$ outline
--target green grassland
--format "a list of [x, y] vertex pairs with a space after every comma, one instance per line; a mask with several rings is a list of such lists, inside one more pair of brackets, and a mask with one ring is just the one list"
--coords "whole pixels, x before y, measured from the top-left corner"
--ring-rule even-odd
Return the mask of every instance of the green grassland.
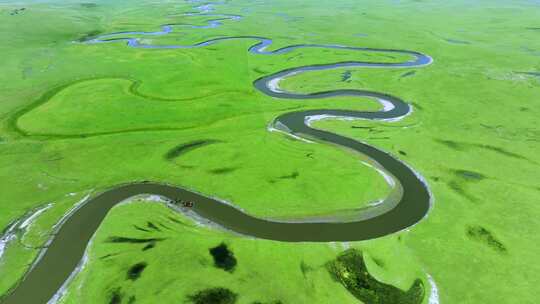
[[[326, 269], [326, 264], [346, 248], [344, 244], [302, 244], [261, 241], [233, 235], [229, 233], [196, 225], [159, 204], [138, 200], [131, 204], [116, 207], [94, 237], [89, 254], [89, 260], [81, 274], [74, 282], [66, 295], [64, 303], [108, 303], [115, 294], [120, 294], [126, 303], [131, 297], [136, 297], [136, 302], [151, 303], [158, 297], [163, 303], [184, 303], [186, 297], [204, 289], [221, 287], [226, 288], [238, 294], [238, 303], [280, 303], [308, 303], [312, 302], [329, 303], [354, 303], [358, 301], [332, 278]], [[381, 277], [401, 289], [407, 290], [417, 278], [424, 279], [424, 275], [419, 269], [418, 262], [406, 247], [395, 248], [396, 238], [376, 241], [379, 245], [365, 248], [366, 262], [375, 274], [381, 273]], [[224, 242], [237, 261], [231, 272], [215, 267], [209, 250]], [[153, 248], [144, 250], [150, 242], [134, 244], [114, 242], [114, 238], [119, 236], [145, 240], [156, 239]], [[127, 273], [132, 266], [142, 262], [148, 264], [138, 280], [129, 279]], [[372, 256], [378, 258], [379, 266], [373, 261]], [[148, 230], [144, 231], [135, 229], [133, 225]], [[128, 224], [124, 221], [127, 216], [132, 220]], [[149, 223], [158, 228], [149, 228]]]
[[[428, 303], [430, 288], [426, 272], [436, 280], [441, 303], [535, 303], [540, 284], [538, 273], [539, 233], [540, 130], [535, 122], [539, 114], [540, 79], [520, 72], [540, 72], [540, 5], [534, 1], [321, 1], [234, 1], [216, 7], [216, 12], [245, 15], [241, 21], [224, 21], [224, 26], [213, 29], [190, 29], [175, 25], [175, 33], [145, 41], [154, 44], [187, 44], [222, 36], [257, 35], [274, 39], [273, 49], [299, 43], [336, 44], [421, 51], [436, 59], [433, 65], [420, 69], [346, 69], [304, 74], [282, 81], [283, 88], [304, 93], [344, 88], [373, 90], [398, 96], [411, 103], [415, 111], [401, 122], [319, 121], [314, 126], [359, 139], [387, 151], [406, 162], [426, 178], [436, 199], [428, 218], [408, 230], [379, 239], [355, 243], [291, 244], [246, 238], [213, 228], [200, 226], [160, 204], [139, 202], [114, 208], [89, 246], [87, 263], [67, 292], [64, 303], [108, 303], [120, 295], [123, 302], [152, 303], [157, 296], [165, 303], [189, 301], [190, 297], [207, 288], [226, 288], [237, 295], [237, 303], [356, 303], [360, 301], [331, 275], [327, 266], [349, 247], [361, 249], [370, 275], [405, 292], [420, 278], [426, 294], [422, 303]], [[404, 56], [313, 49], [272, 56], [252, 55], [246, 50], [255, 40], [228, 41], [200, 49], [150, 50], [127, 48], [123, 43], [87, 45], [76, 41], [102, 33], [135, 30], [157, 31], [160, 24], [203, 23], [208, 18], [179, 16], [193, 7], [184, 1], [140, 2], [96, 1], [94, 5], [73, 1], [0, 1], [1, 72], [0, 77], [0, 176], [1, 182], [0, 227], [4, 227], [30, 210], [50, 202], [55, 203], [15, 242], [11, 242], [0, 262], [0, 295], [20, 278], [60, 217], [87, 194], [94, 194], [121, 183], [144, 180], [161, 181], [182, 186], [230, 201], [252, 215], [274, 218], [300, 218], [313, 215], [344, 214], [384, 197], [390, 190], [379, 173], [361, 163], [362, 157], [325, 144], [308, 144], [266, 129], [273, 118], [288, 111], [323, 108], [377, 110], [380, 105], [367, 99], [279, 100], [265, 96], [254, 89], [251, 82], [262, 76], [295, 66], [351, 60], [401, 62]], [[238, 261], [233, 273], [215, 267], [208, 249], [225, 242]], [[147, 244], [109, 242], [115, 236], [143, 239], [156, 238], [155, 247], [142, 251]], [[175, 149], [202, 139], [211, 142], [173, 157]], [[136, 280], [126, 275], [134, 264], [146, 262], [147, 266]], [[158, 230], [147, 229], [148, 223], [162, 224]]]

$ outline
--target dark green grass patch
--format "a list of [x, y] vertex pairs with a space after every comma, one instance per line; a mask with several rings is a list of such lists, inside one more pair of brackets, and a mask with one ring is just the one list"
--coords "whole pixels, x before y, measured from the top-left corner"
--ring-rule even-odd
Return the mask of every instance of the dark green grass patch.
[[488, 246], [494, 250], [500, 253], [506, 253], [507, 249], [490, 231], [483, 227], [479, 226], [472, 226], [467, 228], [467, 236], [471, 239], [482, 243]]
[[505, 156], [517, 159], [526, 160], [530, 161], [529, 159], [521, 155], [507, 150], [502, 148], [486, 144], [466, 143], [447, 140], [436, 139], [437, 142], [442, 144], [446, 146], [451, 149], [458, 151], [463, 151], [469, 148], [478, 148], [487, 150]]
[[133, 227], [137, 230], [144, 232], [150, 232], [150, 230], [146, 229], [136, 225], [133, 225]]
[[155, 224], [149, 221], [147, 223], [147, 227], [153, 230], [157, 231], [161, 231], [161, 229], [155, 225]]
[[346, 71], [341, 74], [341, 81], [344, 82], [350, 82], [351, 76], [352, 76], [352, 72], [349, 70]]
[[482, 144], [476, 144], [477, 147], [481, 148], [498, 153], [499, 154], [513, 158], [525, 160], [529, 160], [527, 158], [523, 156], [513, 152], [508, 151], [502, 148], [490, 145]]
[[80, 5], [85, 8], [94, 8], [98, 6], [96, 3], [81, 3]]
[[225, 243], [222, 243], [214, 248], [210, 248], [209, 251], [212, 256], [214, 260], [214, 265], [217, 267], [229, 272], [233, 272], [235, 267], [236, 267], [237, 261], [232, 251], [230, 251]]
[[110, 253], [112, 254], [107, 254], [100, 257], [98, 258], [101, 260], [103, 260], [111, 258], [119, 255], [121, 253]]
[[190, 151], [207, 145], [212, 144], [218, 142], [215, 140], [196, 140], [198, 141], [187, 142], [189, 143], [182, 144], [171, 149], [166, 153], [165, 158], [165, 159], [170, 160], [174, 159], [185, 153]]
[[470, 194], [467, 190], [467, 182], [478, 182], [487, 178], [484, 174], [468, 170], [459, 169], [455, 169], [450, 171], [454, 174], [455, 178], [448, 183], [448, 187], [460, 195], [473, 202], [477, 202], [478, 200], [474, 195]]
[[401, 75], [400, 78], [404, 78], [408, 77], [413, 76], [416, 74], [416, 71], [410, 71], [408, 72], [407, 72]]
[[305, 278], [309, 272], [313, 270], [313, 267], [312, 267], [305, 263], [305, 261], [302, 261], [300, 264], [300, 269], [304, 277]]
[[188, 296], [188, 300], [195, 304], [232, 304], [236, 303], [238, 296], [237, 294], [228, 289], [220, 287], [215, 288], [211, 288], [202, 290], [193, 295]]
[[160, 222], [159, 221], [158, 225], [165, 229], [170, 230], [172, 229], [168, 226]]
[[459, 44], [466, 45], [470, 44], [470, 42], [462, 40], [452, 39], [445, 39], [445, 41], [446, 41], [453, 44]]
[[135, 264], [132, 266], [130, 268], [127, 272], [127, 279], [130, 280], [134, 281], [138, 279], [142, 274], [142, 273], [145, 269], [147, 267], [147, 263], [145, 262], [141, 262], [136, 264]]
[[352, 294], [364, 303], [371, 304], [393, 304], [397, 303], [404, 304], [418, 304], [422, 302], [425, 293], [423, 283], [419, 278], [415, 281], [408, 291], [403, 291], [391, 285], [380, 282], [369, 274], [361, 251], [354, 249], [350, 249], [340, 254], [336, 259], [327, 263], [327, 269], [335, 280], [340, 283]]
[[119, 287], [111, 292], [110, 297], [109, 304], [120, 304], [122, 301], [123, 295]]
[[17, 15], [24, 12], [25, 10], [26, 12], [26, 8], [22, 7], [24, 8], [16, 9], [12, 10], [10, 13], [11, 16]]
[[102, 33], [102, 31], [98, 30], [92, 30], [82, 35], [80, 38], [76, 39], [79, 42], [84, 42], [88, 40], [92, 39], [96, 37]]
[[486, 176], [480, 173], [472, 171], [466, 170], [453, 170], [453, 173], [458, 177], [465, 180], [478, 181], [482, 180], [486, 178]]
[[114, 236], [110, 236], [106, 241], [106, 242], [113, 243], [130, 243], [134, 244], [149, 243], [161, 241], [166, 240], [163, 238], [133, 238]]
[[465, 187], [462, 182], [460, 182], [456, 180], [451, 180], [453, 181], [448, 182], [448, 187], [454, 191], [458, 194], [473, 202], [477, 201], [477, 199], [472, 195], [468, 193], [465, 189]]
[[112, 237], [107, 238], [106, 242], [109, 243], [118, 243], [139, 244], [145, 244], [145, 245], [142, 249], [142, 251], [146, 251], [155, 247], [158, 241], [159, 242], [165, 240], [165, 238], [133, 238], [114, 236], [110, 236]]
[[540, 72], [515, 72], [515, 73], [528, 76], [532, 76], [540, 80]]
[[385, 265], [384, 261], [378, 258], [372, 257], [373, 262], [378, 266], [381, 268], [385, 268]]
[[146, 246], [142, 248], [142, 251], [145, 251], [155, 248], [156, 244], [155, 242], [152, 242], [146, 245]]
[[421, 105], [417, 104], [419, 103], [411, 102], [411, 104], [415, 109], [419, 110], [423, 110], [424, 109]]
[[222, 167], [224, 168], [219, 168], [210, 170], [209, 173], [217, 175], [226, 174], [231, 173], [237, 170], [237, 168], [233, 167]]
[[259, 74], [267, 74], [270, 72], [264, 71], [258, 68], [254, 68], [253, 71]]
[[449, 148], [453, 150], [459, 151], [463, 151], [466, 147], [464, 144], [449, 140], [436, 139], [437, 142], [444, 145]]
[[280, 179], [295, 179], [299, 176], [299, 172], [297, 171], [292, 172], [291, 174], [285, 175], [278, 177]]

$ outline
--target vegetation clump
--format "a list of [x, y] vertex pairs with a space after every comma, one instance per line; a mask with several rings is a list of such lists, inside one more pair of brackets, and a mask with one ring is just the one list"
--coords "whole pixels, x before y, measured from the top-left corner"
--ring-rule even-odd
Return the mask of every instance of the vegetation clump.
[[198, 141], [187, 142], [189, 143], [182, 144], [171, 149], [166, 153], [165, 158], [165, 159], [170, 160], [172, 160], [187, 152], [200, 147], [214, 143], [218, 142], [214, 140], [196, 140]]
[[421, 304], [424, 297], [424, 287], [421, 280], [417, 278], [408, 291], [403, 291], [391, 285], [380, 282], [370, 275], [368, 271], [361, 251], [354, 249], [350, 249], [340, 254], [336, 259], [327, 263], [327, 268], [334, 280], [341, 283], [349, 292], [364, 303], [371, 304], [393, 304], [397, 303], [404, 304]]
[[403, 78], [415, 75], [416, 73], [416, 71], [411, 71], [407, 72], [401, 75], [400, 78]]
[[12, 10], [10, 13], [10, 15], [18, 15], [18, 14], [23, 12], [27, 9], [23, 7], [24, 8], [16, 9]]
[[314, 269], [303, 261], [300, 264], [300, 269], [304, 277], [306, 277], [309, 272], [313, 270]]
[[460, 195], [464, 197], [473, 202], [476, 202], [477, 200], [474, 196], [468, 193], [465, 189], [463, 184], [457, 180], [453, 180], [447, 183], [450, 189], [451, 189]]
[[459, 177], [468, 180], [482, 180], [486, 178], [486, 176], [480, 173], [472, 171], [464, 170], [454, 170], [454, 173]]
[[523, 156], [519, 154], [506, 150], [502, 148], [486, 144], [468, 143], [437, 139], [437, 142], [446, 146], [451, 149], [458, 151], [463, 151], [469, 148], [475, 148], [484, 149], [504, 156], [517, 159], [526, 160], [531, 161]]
[[147, 263], [143, 262], [141, 262], [136, 264], [131, 267], [130, 268], [127, 273], [127, 279], [134, 281], [138, 279], [141, 275], [144, 270], [147, 266]]
[[150, 243], [164, 240], [164, 238], [132, 238], [116, 236], [112, 236], [107, 239], [107, 242], [112, 243], [130, 243], [137, 244], [146, 243]]
[[99, 30], [93, 30], [86, 33], [78, 39], [76, 40], [79, 42], [84, 42], [89, 40], [97, 36], [103, 32]]
[[295, 179], [299, 176], [299, 172], [297, 171], [293, 171], [295, 172], [290, 173], [292, 174], [280, 176], [279, 179]]
[[153, 223], [149, 221], [147, 223], [147, 227], [154, 230], [159, 231], [160, 231], [162, 230]]
[[233, 272], [236, 265], [237, 261], [232, 252], [230, 251], [225, 243], [221, 243], [221, 244], [209, 250], [210, 253], [213, 257], [215, 266], [229, 272]]
[[507, 248], [499, 240], [495, 238], [491, 232], [485, 228], [480, 226], [472, 226], [467, 229], [467, 236], [472, 239], [483, 243], [487, 245], [496, 251], [502, 253], [507, 253]]
[[222, 167], [224, 168], [219, 168], [210, 170], [209, 172], [212, 174], [218, 175], [222, 174], [226, 174], [231, 173], [237, 170], [237, 168], [233, 167]]
[[85, 8], [94, 8], [98, 6], [96, 3], [81, 3], [80, 5]]
[[341, 81], [344, 82], [350, 82], [352, 74], [353, 73], [349, 70], [345, 71], [341, 76], [342, 76]]
[[133, 238], [116, 236], [112, 236], [108, 238], [107, 238], [106, 242], [109, 243], [118, 243], [139, 244], [145, 244], [145, 245], [142, 250], [145, 251], [151, 249], [155, 247], [157, 242], [159, 242], [165, 240], [165, 238]]
[[198, 292], [194, 295], [188, 296], [188, 298], [192, 303], [197, 304], [232, 304], [236, 303], [238, 296], [237, 294], [228, 289], [220, 287], [212, 288], [202, 290]]
[[113, 290], [110, 296], [109, 304], [120, 304], [122, 301], [123, 296], [120, 289], [118, 288], [114, 290]]

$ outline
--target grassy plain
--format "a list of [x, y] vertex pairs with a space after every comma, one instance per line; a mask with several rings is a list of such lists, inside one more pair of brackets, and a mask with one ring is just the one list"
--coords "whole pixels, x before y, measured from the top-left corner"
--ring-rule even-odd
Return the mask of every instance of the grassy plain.
[[[441, 303], [534, 303], [540, 281], [536, 259], [540, 251], [538, 235], [539, 155], [540, 131], [536, 125], [540, 80], [522, 72], [540, 72], [540, 5], [533, 1], [366, 1], [268, 2], [240, 0], [216, 6], [217, 12], [245, 15], [244, 20], [227, 22], [222, 28], [194, 30], [177, 27], [171, 36], [155, 38], [147, 43], [190, 43], [221, 36], [256, 35], [274, 38], [276, 47], [302, 43], [322, 43], [416, 50], [431, 55], [436, 63], [423, 69], [352, 69], [350, 80], [342, 81], [345, 70], [311, 73], [286, 80], [284, 88], [307, 92], [346, 88], [370, 89], [398, 96], [413, 104], [415, 112], [399, 123], [321, 121], [316, 126], [363, 140], [392, 153], [426, 176], [435, 197], [435, 205], [428, 218], [410, 230], [376, 240], [347, 244], [292, 244], [248, 239], [201, 227], [157, 204], [130, 204], [115, 209], [101, 227], [89, 251], [90, 260], [64, 300], [68, 303], [108, 303], [118, 292], [126, 302], [134, 295], [139, 303], [151, 303], [157, 295], [165, 302], [184, 301], [199, 290], [219, 286], [238, 293], [238, 303], [281, 301], [285, 303], [354, 303], [358, 301], [331, 277], [324, 265], [349, 246], [363, 249], [369, 271], [380, 280], [406, 290], [419, 277], [430, 294], [425, 272], [431, 274], [437, 283]], [[252, 81], [264, 75], [298, 65], [353, 60], [399, 62], [383, 55], [314, 50], [297, 51], [281, 56], [249, 55], [250, 40], [229, 41], [201, 49], [179, 50], [145, 50], [126, 48], [123, 44], [85, 45], [73, 41], [100, 33], [131, 30], [156, 31], [162, 23], [203, 22], [203, 18], [180, 17], [179, 13], [192, 10], [185, 1], [141, 1], [128, 5], [120, 1], [97, 1], [95, 6], [73, 1], [0, 2], [1, 71], [0, 76], [0, 176], [2, 188], [0, 228], [33, 208], [53, 201], [54, 206], [37, 219], [20, 241], [11, 243], [0, 262], [0, 294], [4, 293], [26, 270], [54, 223], [88, 192], [95, 193], [119, 183], [148, 179], [181, 185], [234, 202], [249, 213], [265, 217], [290, 217], [334, 213], [357, 208], [384, 196], [389, 190], [380, 175], [360, 163], [361, 158], [325, 145], [303, 143], [266, 130], [266, 126], [280, 113], [311, 108], [377, 109], [378, 104], [367, 100], [334, 99], [306, 101], [274, 100], [253, 90]], [[208, 249], [225, 241], [239, 261], [233, 274], [213, 267]], [[142, 245], [109, 243], [110, 236], [167, 238], [142, 253]], [[163, 156], [182, 144], [206, 139], [215, 141], [171, 160]], [[130, 266], [142, 262], [149, 264], [137, 281], [125, 279]], [[159, 222], [169, 227], [149, 232], [134, 230], [133, 225], [145, 226], [149, 222]]]

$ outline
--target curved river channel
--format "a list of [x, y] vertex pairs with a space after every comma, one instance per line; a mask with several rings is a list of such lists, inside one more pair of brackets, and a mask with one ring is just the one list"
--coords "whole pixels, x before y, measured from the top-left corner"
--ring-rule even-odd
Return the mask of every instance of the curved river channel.
[[111, 208], [131, 197], [142, 194], [156, 194], [172, 200], [191, 201], [194, 206], [189, 209], [199, 217], [217, 224], [229, 230], [252, 237], [279, 241], [296, 242], [358, 241], [384, 236], [408, 228], [421, 220], [429, 211], [431, 196], [427, 185], [413, 169], [384, 151], [353, 139], [311, 127], [310, 122], [320, 119], [334, 118], [338, 119], [397, 120], [406, 116], [412, 111], [411, 107], [401, 99], [386, 94], [361, 90], [337, 90], [304, 94], [285, 91], [279, 87], [279, 82], [284, 78], [306, 72], [344, 68], [414, 68], [428, 65], [433, 62], [430, 57], [421, 53], [412, 51], [311, 44], [289, 46], [271, 51], [267, 50], [273, 40], [256, 36], [225, 37], [210, 40], [193, 45], [150, 45], [140, 44], [138, 38], [124, 38], [131, 35], [165, 35], [171, 32], [175, 26], [188, 26], [192, 28], [209, 28], [221, 25], [220, 20], [238, 20], [241, 16], [209, 14], [213, 7], [207, 4], [196, 8], [201, 12], [183, 14], [191, 15], [216, 16], [206, 26], [180, 25], [164, 25], [160, 32], [127, 32], [108, 34], [86, 41], [93, 44], [101, 43], [124, 42], [130, 47], [156, 49], [172, 49], [204, 47], [224, 40], [245, 39], [256, 40], [249, 50], [252, 54], [277, 55], [304, 48], [327, 48], [352, 51], [407, 55], [412, 59], [399, 63], [385, 63], [353, 61], [297, 67], [278, 72], [255, 80], [253, 84], [262, 94], [281, 99], [319, 99], [339, 96], [372, 98], [380, 102], [383, 110], [371, 112], [331, 109], [310, 110], [286, 113], [276, 118], [269, 126], [270, 131], [278, 131], [302, 139], [344, 147], [367, 156], [370, 160], [370, 164], [390, 177], [395, 183], [393, 193], [382, 203], [364, 210], [354, 219], [342, 222], [334, 218], [284, 222], [253, 217], [230, 204], [177, 186], [148, 182], [128, 184], [112, 188], [88, 200], [68, 215], [59, 223], [52, 239], [23, 279], [1, 302], [7, 304], [55, 302], [55, 296], [77, 271], [91, 238]]

